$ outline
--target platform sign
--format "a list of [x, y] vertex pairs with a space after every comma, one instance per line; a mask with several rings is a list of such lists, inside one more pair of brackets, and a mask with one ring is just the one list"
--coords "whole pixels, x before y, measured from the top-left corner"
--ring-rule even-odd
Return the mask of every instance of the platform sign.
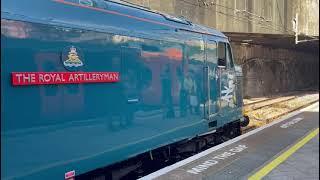
[[12, 77], [12, 83], [14, 86], [31, 85], [39, 85], [60, 84], [69, 84], [92, 83], [107, 83], [118, 82], [120, 77], [119, 76], [119, 72], [13, 72], [11, 73]]

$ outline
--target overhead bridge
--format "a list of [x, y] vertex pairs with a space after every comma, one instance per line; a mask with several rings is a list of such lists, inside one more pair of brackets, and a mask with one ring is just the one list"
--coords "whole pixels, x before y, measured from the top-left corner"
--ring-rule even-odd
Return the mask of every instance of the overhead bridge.
[[267, 47], [286, 49], [296, 51], [301, 51], [309, 53], [319, 53], [319, 36], [309, 36], [301, 34], [302, 35], [298, 35], [298, 44], [295, 43], [295, 35], [291, 34], [272, 34], [252, 33], [248, 33], [228, 32], [224, 32], [224, 33], [228, 38], [229, 36], [230, 41], [234, 43], [240, 43], [244, 45], [261, 45]]
[[319, 179], [319, 102], [314, 104], [299, 111], [290, 114], [285, 117], [266, 126], [256, 129], [231, 140], [195, 155], [172, 165], [159, 170], [139, 179], [144, 180], [156, 179], [157, 180], [181, 180], [218, 179], [247, 179], [251, 180], [258, 179], [292, 179], [293, 177], [299, 179]]

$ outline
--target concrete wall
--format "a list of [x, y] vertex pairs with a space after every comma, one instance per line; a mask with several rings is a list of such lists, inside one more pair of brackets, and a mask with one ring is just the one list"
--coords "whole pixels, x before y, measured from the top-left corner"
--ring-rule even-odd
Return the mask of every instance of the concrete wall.
[[236, 63], [242, 66], [244, 75], [244, 82], [243, 87], [245, 97], [253, 97], [266, 96], [295, 90], [312, 89], [318, 89], [319, 83], [319, 55], [312, 54], [285, 49], [275, 49], [258, 45], [244, 45], [236, 43], [232, 43], [233, 52], [235, 57]]
[[293, 34], [293, 27], [292, 22], [297, 12], [299, 15], [299, 32], [309, 35], [319, 35], [319, 0], [128, 0], [134, 3], [142, 5], [163, 12], [178, 16], [183, 16], [194, 22], [212, 27], [224, 32], [266, 33], [269, 34]]

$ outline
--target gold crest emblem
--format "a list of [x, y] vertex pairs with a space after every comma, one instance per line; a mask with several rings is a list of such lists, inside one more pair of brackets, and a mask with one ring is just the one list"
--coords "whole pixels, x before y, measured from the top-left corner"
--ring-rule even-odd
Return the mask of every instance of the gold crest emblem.
[[72, 46], [70, 49], [69, 53], [68, 54], [68, 59], [63, 62], [64, 65], [70, 67], [78, 67], [83, 65], [82, 61], [79, 58], [76, 48]]

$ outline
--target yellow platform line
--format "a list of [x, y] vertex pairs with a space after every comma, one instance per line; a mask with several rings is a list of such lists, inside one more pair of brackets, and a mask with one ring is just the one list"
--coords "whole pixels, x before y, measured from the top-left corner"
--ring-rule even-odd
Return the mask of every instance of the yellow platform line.
[[275, 168], [283, 162], [288, 158], [295, 152], [303, 146], [314, 137], [319, 133], [319, 128], [317, 128], [310, 133], [297, 143], [289, 149], [283, 153], [271, 162], [259, 170], [254, 174], [247, 179], [249, 180], [260, 180]]

